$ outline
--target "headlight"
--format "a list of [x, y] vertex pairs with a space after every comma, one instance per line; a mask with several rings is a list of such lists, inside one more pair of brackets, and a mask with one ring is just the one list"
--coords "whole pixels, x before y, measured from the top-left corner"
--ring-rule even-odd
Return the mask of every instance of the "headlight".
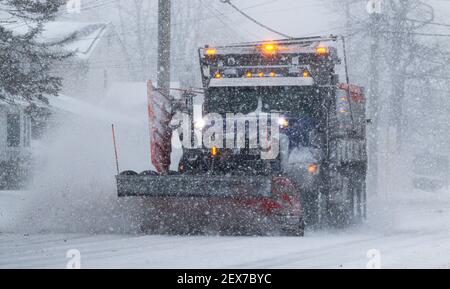
[[278, 119], [278, 123], [281, 128], [285, 128], [289, 127], [289, 120], [285, 117], [281, 117]]
[[204, 126], [205, 128], [206, 123], [204, 119], [200, 119], [194, 122], [194, 128], [198, 130], [203, 130]]

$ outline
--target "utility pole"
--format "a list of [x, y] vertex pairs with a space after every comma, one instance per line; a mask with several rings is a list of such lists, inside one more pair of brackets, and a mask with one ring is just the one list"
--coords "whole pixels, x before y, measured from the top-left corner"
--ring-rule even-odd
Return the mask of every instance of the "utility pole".
[[351, 33], [351, 15], [350, 11], [351, 7], [351, 3], [349, 2], [352, 0], [346, 0], [345, 3], [346, 15], [346, 19], [345, 32], [346, 34], [345, 36], [348, 40]]
[[171, 0], [158, 0], [158, 51], [157, 74], [157, 82], [160, 92], [166, 96], [170, 94], [170, 83], [171, 77], [170, 73], [171, 43]]
[[369, 129], [369, 187], [369, 191], [374, 194], [378, 194], [378, 186], [379, 170], [378, 166], [379, 162], [378, 158], [379, 152], [378, 148], [379, 138], [379, 115], [380, 111], [379, 106], [379, 66], [378, 68], [379, 60], [379, 32], [381, 17], [381, 0], [372, 0], [368, 2], [367, 10], [370, 15], [370, 36], [371, 40], [370, 55], [370, 76], [369, 87], [368, 114], [372, 120], [372, 124]]

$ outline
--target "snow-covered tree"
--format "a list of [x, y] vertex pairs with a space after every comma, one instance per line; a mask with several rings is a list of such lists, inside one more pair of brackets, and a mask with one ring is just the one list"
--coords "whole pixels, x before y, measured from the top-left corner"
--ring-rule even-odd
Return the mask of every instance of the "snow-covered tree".
[[61, 85], [61, 80], [58, 76], [52, 75], [51, 70], [52, 64], [69, 56], [70, 54], [62, 51], [59, 46], [67, 40], [54, 43], [44, 43], [40, 38], [44, 23], [54, 19], [59, 9], [65, 2], [62, 0], [48, 0], [44, 1], [26, 0], [0, 0], [0, 98], [7, 98], [11, 100], [18, 99], [31, 101], [33, 100], [46, 101], [46, 95], [56, 95], [60, 89]]

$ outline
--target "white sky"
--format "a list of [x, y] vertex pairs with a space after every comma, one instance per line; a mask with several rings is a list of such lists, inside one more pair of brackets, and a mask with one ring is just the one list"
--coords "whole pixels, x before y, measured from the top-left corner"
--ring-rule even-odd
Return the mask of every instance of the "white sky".
[[[261, 22], [281, 32], [294, 36], [299, 36], [328, 33], [332, 22], [337, 18], [331, 10], [326, 8], [325, 2], [318, 0], [238, 0], [233, 2], [240, 8], [249, 8], [244, 11]], [[227, 16], [222, 18], [226, 23], [231, 25], [223, 28], [233, 30], [249, 40], [256, 40], [280, 38], [277, 35], [263, 29], [253, 23], [224, 4], [218, 1], [207, 1]]]
[[[234, 3], [241, 8], [249, 8], [244, 11], [261, 22], [279, 31], [292, 36], [297, 36], [324, 35], [332, 33], [337, 34], [344, 24], [344, 19], [339, 19], [337, 14], [333, 12], [331, 5], [331, 0], [329, 6], [326, 0], [234, 0]], [[227, 5], [223, 4], [218, 0], [208, 0], [204, 2], [213, 6], [226, 16], [221, 18], [227, 25], [223, 28], [238, 33], [249, 40], [273, 39], [279, 37], [259, 27], [231, 9]], [[436, 22], [450, 23], [450, 0], [424, 0], [435, 8]], [[439, 33], [446, 33], [450, 34], [450, 27], [441, 28], [437, 27]], [[353, 6], [353, 9], [365, 9], [364, 5], [358, 4]]]

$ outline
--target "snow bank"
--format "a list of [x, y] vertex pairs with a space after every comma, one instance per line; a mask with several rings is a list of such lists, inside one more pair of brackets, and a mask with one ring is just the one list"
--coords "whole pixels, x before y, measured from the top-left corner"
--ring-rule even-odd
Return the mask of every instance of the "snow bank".
[[428, 192], [412, 189], [401, 192], [395, 192], [380, 194], [369, 199], [369, 207], [368, 230], [379, 232], [387, 234], [406, 232], [414, 232], [418, 234], [425, 234], [433, 232], [449, 232], [450, 224], [450, 189], [447, 188], [437, 192]]

